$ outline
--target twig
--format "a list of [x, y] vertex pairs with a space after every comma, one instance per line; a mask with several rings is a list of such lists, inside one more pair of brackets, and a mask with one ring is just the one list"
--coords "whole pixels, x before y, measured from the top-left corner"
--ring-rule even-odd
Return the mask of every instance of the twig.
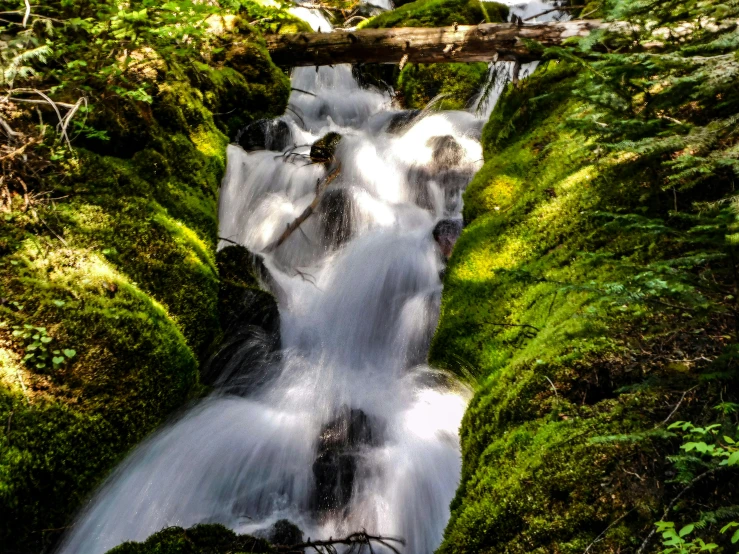
[[633, 507], [631, 510], [625, 513], [615, 520], [610, 524], [598, 535], [594, 541], [590, 543], [586, 549], [585, 549], [583, 554], [587, 554], [594, 545], [601, 540], [601, 539], [609, 529], [616, 525], [627, 516], [635, 510]]
[[34, 137], [28, 142], [24, 144], [20, 147], [5, 155], [0, 157], [0, 161], [11, 158], [23, 153], [27, 147], [35, 143], [38, 138]]
[[15, 137], [20, 136], [23, 134], [21, 133], [13, 130], [10, 126], [5, 120], [4, 118], [0, 117], [0, 125], [9, 137]]
[[546, 10], [533, 16], [523, 19], [523, 21], [529, 21], [550, 13], [558, 11], [566, 11], [584, 8], [584, 5], [577, 6], [562, 6]]
[[277, 240], [266, 248], [264, 252], [271, 252], [283, 244], [287, 239], [315, 210], [318, 206], [322, 197], [322, 193], [326, 188], [339, 174], [341, 169], [340, 164], [321, 181], [317, 184], [315, 197], [309, 206], [291, 223], [287, 227]]
[[29, 0], [25, 0], [25, 12], [22, 24], [25, 29], [29, 16], [30, 18], [31, 10], [31, 6]]
[[558, 392], [554, 384], [551, 379], [547, 376], [545, 374], [545, 377], [550, 384], [555, 394], [555, 396], [558, 400]]
[[356, 546], [369, 546], [371, 551], [371, 542], [374, 541], [384, 546], [396, 554], [401, 554], [399, 550], [391, 543], [395, 543], [405, 546], [405, 540], [401, 538], [377, 536], [371, 535], [365, 531], [361, 531], [350, 535], [342, 539], [334, 539], [311, 541], [310, 539], [306, 542], [288, 546], [284, 545], [276, 545], [277, 551], [283, 553], [293, 553], [302, 552], [309, 547], [319, 553], [324, 552], [336, 552], [336, 545], [347, 545], [351, 547], [350, 552]]
[[[684, 489], [676, 496], [673, 499], [665, 509], [662, 516], [661, 521], [666, 518], [670, 511], [680, 498], [698, 482], [710, 475], [727, 466], [717, 466], [701, 474], [688, 483]], [[642, 554], [649, 544], [657, 529], [655, 525], [646, 537], [637, 551], [636, 554]]]
[[294, 87], [291, 87], [291, 90], [312, 96], [316, 97], [316, 94], [305, 90]]
[[684, 391], [680, 399], [673, 409], [664, 421], [655, 426], [654, 429], [656, 429], [666, 424], [678, 410], [686, 395], [690, 392], [696, 389], [699, 386], [697, 385], [685, 391]]
[[[23, 103], [40, 104], [48, 104], [48, 102], [44, 100], [28, 99], [24, 98], [10, 97], [6, 97], [3, 101], [19, 102]], [[55, 102], [56, 106], [62, 107], [68, 109], [74, 108], [75, 104], [71, 104], [62, 102]]]
[[241, 246], [242, 246], [241, 244], [230, 239], [222, 237], [219, 236], [218, 239], [229, 243], [234, 245]]

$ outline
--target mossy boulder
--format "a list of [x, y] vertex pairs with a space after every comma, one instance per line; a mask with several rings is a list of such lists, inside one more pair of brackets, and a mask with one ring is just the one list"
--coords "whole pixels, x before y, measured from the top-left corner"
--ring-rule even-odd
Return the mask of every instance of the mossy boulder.
[[410, 3], [406, 3], [394, 10], [383, 13], [360, 24], [359, 28], [419, 27], [435, 27], [450, 26], [455, 24], [464, 25], [476, 25], [482, 22], [499, 22], [508, 20], [509, 8], [503, 4], [492, 2], [481, 2], [477, 0], [417, 0]]
[[335, 152], [342, 137], [339, 133], [333, 132], [329, 132], [311, 145], [310, 154], [311, 161], [330, 165], [334, 159]]
[[[0, 436], [0, 541], [8, 553], [36, 552], [53, 543], [85, 498], [125, 453], [189, 398], [203, 394], [197, 370], [223, 335], [218, 315], [219, 279], [216, 261], [218, 187], [225, 168], [226, 131], [248, 121], [282, 114], [289, 95], [289, 79], [271, 63], [263, 47], [256, 42], [223, 51], [222, 59], [174, 67], [157, 63], [147, 81], [156, 92], [150, 105], [129, 99], [96, 105], [89, 121], [109, 134], [109, 141], [87, 138], [58, 174], [42, 183], [43, 190], [54, 190], [55, 201], [33, 203], [27, 210], [22, 197], [15, 197], [11, 208], [0, 221], [0, 242], [4, 254], [0, 262], [0, 420], [4, 431]], [[26, 329], [43, 329], [50, 341], [36, 348], [21, 336]], [[231, 110], [238, 116], [220, 120], [213, 114]]]
[[250, 554], [268, 554], [276, 552], [266, 540], [247, 535], [239, 535], [219, 524], [200, 524], [187, 529], [176, 527], [167, 528], [153, 535], [143, 542], [126, 542], [110, 550], [106, 554], [227, 554], [231, 553]]
[[438, 97], [435, 107], [440, 110], [460, 110], [471, 107], [472, 103], [486, 84], [488, 73], [488, 64], [481, 63], [415, 64], [407, 64], [400, 73], [398, 80], [398, 89], [402, 97], [403, 105], [409, 109], [423, 109], [433, 100]]
[[[509, 85], [483, 132], [485, 163], [464, 194], [465, 228], [456, 244], [445, 275], [440, 321], [430, 351], [430, 361], [473, 383], [477, 390], [461, 425], [462, 477], [439, 553], [566, 553], [635, 551], [684, 485], [674, 483], [674, 469], [666, 456], [678, 453], [679, 441], [664, 427], [668, 418], [711, 422], [717, 416], [705, 407], [737, 399], [738, 382], [732, 333], [720, 331], [731, 325], [721, 310], [675, 309], [623, 291], [637, 291], [639, 279], [661, 262], [670, 266], [696, 248], [689, 237], [678, 240], [679, 232], [655, 233], [653, 226], [603, 224], [616, 213], [648, 216], [679, 227], [668, 211], [669, 200], [659, 187], [647, 188], [639, 172], [624, 171], [625, 157], [596, 157], [593, 139], [569, 124], [583, 109], [583, 101], [571, 94], [579, 70], [575, 66], [555, 61], [545, 63], [517, 88]], [[739, 502], [739, 488], [718, 477], [684, 495], [678, 508], [681, 521], [696, 521], [701, 511]], [[700, 402], [682, 402], [682, 394], [686, 391], [700, 391]], [[702, 351], [708, 361], [695, 361]], [[694, 361], [675, 365], [674, 359]]]

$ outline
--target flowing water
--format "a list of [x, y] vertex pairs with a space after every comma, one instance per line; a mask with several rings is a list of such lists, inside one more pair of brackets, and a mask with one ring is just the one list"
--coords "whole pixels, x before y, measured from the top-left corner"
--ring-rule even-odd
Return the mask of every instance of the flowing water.
[[[100, 554], [126, 540], [142, 540], [164, 527], [220, 522], [240, 533], [264, 534], [279, 519], [289, 519], [312, 538], [338, 537], [359, 530], [405, 538], [407, 554], [429, 554], [439, 545], [461, 469], [458, 429], [470, 392], [455, 380], [424, 365], [430, 340], [437, 322], [444, 259], [433, 229], [460, 229], [461, 192], [482, 163], [479, 137], [483, 120], [470, 112], [406, 113], [393, 109], [390, 93], [359, 87], [349, 66], [295, 69], [292, 78], [294, 90], [286, 117], [260, 128], [268, 150], [247, 152], [235, 144], [228, 147], [228, 167], [220, 195], [220, 235], [264, 256], [265, 282], [279, 299], [280, 349], [267, 355], [233, 359], [216, 377], [216, 391], [142, 443], [96, 493], [62, 542], [61, 554]], [[328, 187], [316, 211], [278, 249], [267, 248], [315, 198], [317, 182], [338, 166], [341, 173]], [[332, 167], [309, 161], [310, 145], [329, 131], [342, 134]]]

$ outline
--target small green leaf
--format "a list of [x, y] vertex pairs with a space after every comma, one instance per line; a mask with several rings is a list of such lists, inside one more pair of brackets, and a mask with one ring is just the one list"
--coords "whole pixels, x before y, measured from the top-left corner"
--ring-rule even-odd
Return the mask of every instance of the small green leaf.
[[683, 537], [691, 533], [694, 529], [694, 524], [689, 524], [680, 529], [679, 534], [680, 537]]
[[61, 300], [53, 300], [53, 304], [58, 307], [62, 307], [65, 305], [65, 301]]
[[65, 361], [65, 358], [62, 356], [56, 356], [52, 358], [52, 361], [54, 365], [59, 365]]
[[735, 452], [733, 452], [726, 461], [726, 465], [731, 466], [733, 466], [739, 464], [739, 451]]
[[739, 542], [739, 530], [737, 530], [733, 535], [731, 539], [731, 543], [733, 544], [737, 544], [735, 543]]
[[52, 341], [52, 337], [45, 336], [40, 339], [42, 343], [47, 344]]
[[63, 351], [64, 355], [70, 358], [74, 357], [76, 355], [76, 351], [73, 349], [64, 349]]
[[731, 437], [725, 436], [724, 435], [724, 440], [727, 444], [731, 444], [732, 445], [736, 443]]
[[27, 348], [32, 351], [37, 349], [41, 344], [42, 343], [36, 342], [32, 342]]
[[44, 363], [39, 363], [34, 366], [38, 369], [42, 369], [46, 367], [46, 364]]

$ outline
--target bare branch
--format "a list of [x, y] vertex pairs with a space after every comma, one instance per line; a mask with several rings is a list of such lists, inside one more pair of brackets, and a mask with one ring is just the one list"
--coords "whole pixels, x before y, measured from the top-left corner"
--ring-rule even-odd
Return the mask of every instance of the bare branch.
[[291, 223], [287, 227], [280, 237], [273, 243], [266, 248], [264, 252], [271, 252], [283, 244], [295, 230], [299, 228], [302, 223], [309, 218], [318, 206], [322, 197], [322, 193], [328, 186], [339, 174], [341, 169], [339, 164], [335, 169], [328, 174], [324, 179], [317, 184], [315, 197], [309, 206]]
[[393, 543], [405, 546], [405, 540], [401, 538], [391, 537], [386, 537], [378, 535], [370, 535], [365, 531], [361, 531], [340, 539], [334, 539], [311, 541], [310, 539], [306, 542], [288, 546], [284, 545], [277, 545], [276, 547], [278, 552], [288, 554], [301, 553], [306, 549], [311, 548], [320, 554], [329, 554], [337, 552], [336, 545], [343, 545], [350, 546], [349, 551], [353, 552], [356, 547], [359, 547], [359, 552], [365, 546], [369, 547], [370, 552], [372, 552], [372, 541], [384, 546], [396, 554], [401, 554], [397, 547]]

